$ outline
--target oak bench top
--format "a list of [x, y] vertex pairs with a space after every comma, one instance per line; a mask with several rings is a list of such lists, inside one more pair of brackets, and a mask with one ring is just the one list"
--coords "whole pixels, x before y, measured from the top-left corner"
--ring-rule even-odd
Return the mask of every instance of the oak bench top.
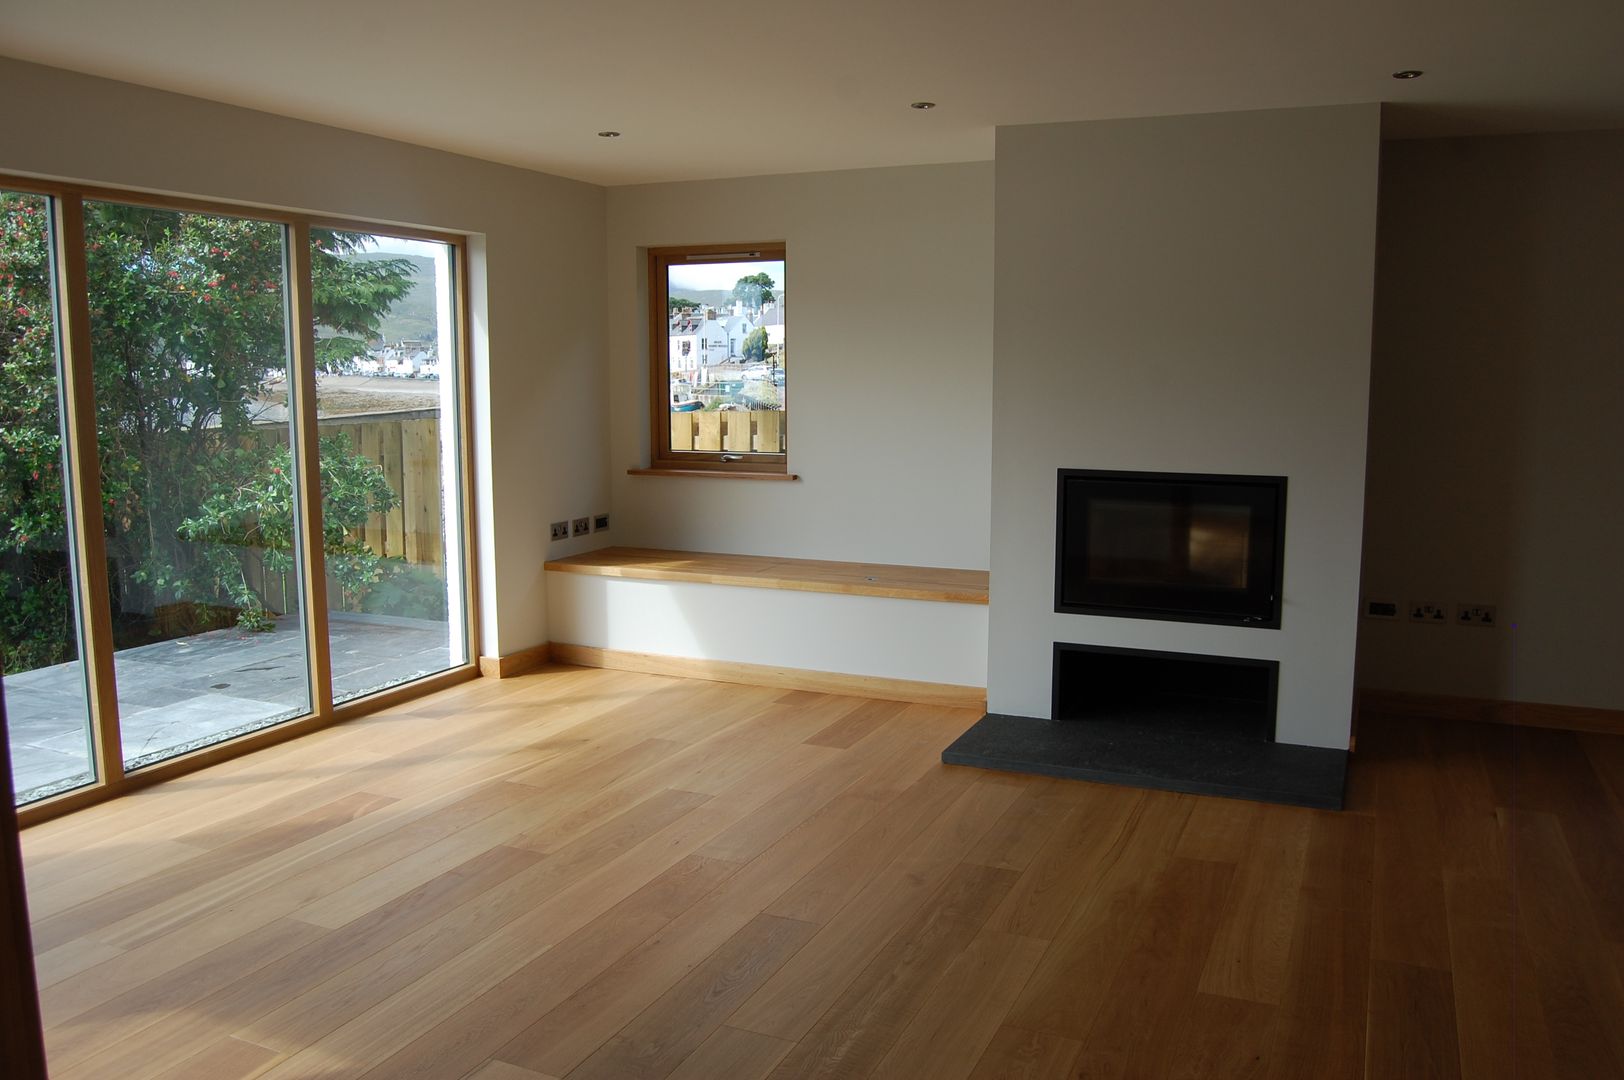
[[547, 571], [648, 580], [681, 581], [752, 587], [986, 605], [988, 601], [989, 572], [976, 570], [617, 547], [612, 547], [544, 563]]

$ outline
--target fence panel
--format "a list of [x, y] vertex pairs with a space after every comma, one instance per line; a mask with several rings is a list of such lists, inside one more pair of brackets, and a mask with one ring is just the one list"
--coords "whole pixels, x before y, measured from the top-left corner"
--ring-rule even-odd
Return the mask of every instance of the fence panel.
[[409, 563], [438, 565], [443, 562], [443, 540], [438, 425], [437, 418], [400, 421], [403, 477], [401, 492], [406, 525], [405, 542], [405, 558]]

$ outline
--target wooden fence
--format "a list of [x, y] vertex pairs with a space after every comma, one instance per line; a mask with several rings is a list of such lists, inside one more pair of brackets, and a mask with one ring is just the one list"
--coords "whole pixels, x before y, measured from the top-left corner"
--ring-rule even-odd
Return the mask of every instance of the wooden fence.
[[[360, 529], [349, 532], [349, 539], [360, 541], [377, 554], [421, 565], [443, 566], [444, 546], [438, 410], [418, 410], [384, 415], [323, 418], [318, 423], [320, 437], [346, 433], [355, 452], [380, 467], [388, 485], [398, 498], [395, 507], [386, 513], [371, 514]], [[284, 425], [268, 425], [255, 431], [262, 444], [288, 445], [288, 434]]]
[[395, 419], [366, 419], [355, 422], [339, 418], [319, 421], [320, 435], [347, 434], [355, 451], [381, 467], [390, 489], [398, 495], [396, 506], [386, 514], [370, 514], [364, 527], [349, 534], [379, 555], [405, 559], [408, 563], [441, 566], [444, 560], [444, 529], [441, 498], [439, 420], [437, 415]]
[[784, 412], [779, 410], [745, 411], [717, 411], [671, 413], [671, 449], [675, 451], [694, 451], [760, 453], [784, 453]]

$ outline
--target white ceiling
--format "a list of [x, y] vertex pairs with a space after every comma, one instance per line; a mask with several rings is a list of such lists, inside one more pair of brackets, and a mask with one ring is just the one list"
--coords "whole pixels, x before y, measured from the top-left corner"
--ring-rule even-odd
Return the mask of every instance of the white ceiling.
[[[1387, 118], [1389, 136], [1624, 127], [1624, 0], [1002, 0], [806, 0], [750, 4], [732, 0], [226, 0], [0, 0], [1, 52], [22, 58], [608, 184], [991, 158], [996, 125], [1375, 101], [1401, 103]], [[1398, 82], [1389, 73], [1406, 67], [1426, 70], [1419, 80]], [[928, 113], [906, 107], [919, 98], [940, 103]], [[602, 129], [620, 130], [622, 139], [597, 139]]]

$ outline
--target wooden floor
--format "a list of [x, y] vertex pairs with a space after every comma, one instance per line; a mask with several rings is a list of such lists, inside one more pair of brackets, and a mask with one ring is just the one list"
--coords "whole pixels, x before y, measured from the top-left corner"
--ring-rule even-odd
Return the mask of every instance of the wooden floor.
[[320, 1078], [744, 1080], [760, 1077], [1601, 1077], [1624, 1076], [1624, 738], [1476, 725], [1362, 725], [1348, 811], [1339, 814], [942, 767], [938, 752], [977, 717], [963, 711], [583, 669], [553, 668], [525, 678], [481, 681], [37, 827], [24, 835], [53, 1078]]

